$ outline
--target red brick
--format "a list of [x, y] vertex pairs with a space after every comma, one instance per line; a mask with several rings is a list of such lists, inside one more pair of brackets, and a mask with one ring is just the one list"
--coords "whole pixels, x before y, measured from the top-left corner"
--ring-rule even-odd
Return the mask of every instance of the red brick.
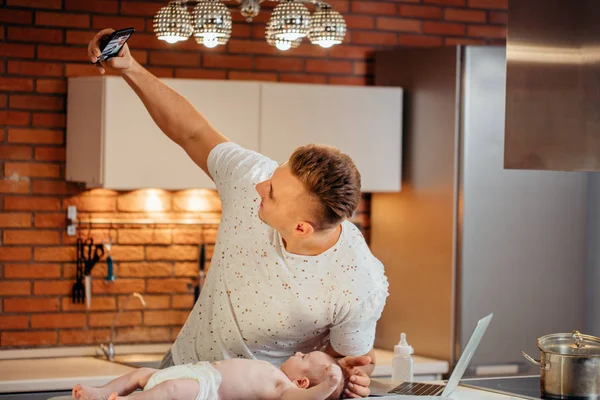
[[36, 91], [40, 93], [66, 93], [66, 80], [60, 79], [38, 79], [36, 83]]
[[74, 246], [62, 246], [60, 247], [36, 247], [34, 250], [34, 259], [37, 261], [46, 261], [63, 262], [74, 261], [76, 258], [76, 250]]
[[177, 309], [187, 309], [189, 310], [193, 308], [194, 304], [194, 300], [192, 295], [188, 294], [189, 295], [173, 295], [173, 303], [172, 308]]
[[215, 190], [201, 189], [191, 189], [175, 193], [172, 198], [173, 208], [174, 211], [205, 212], [221, 212], [221, 203], [217, 193]]
[[57, 46], [42, 45], [38, 46], [37, 55], [38, 59], [48, 59], [66, 61], [81, 61], [85, 59], [87, 52], [87, 48], [81, 47], [69, 47]]
[[453, 46], [461, 44], [465, 45], [470, 44], [477, 45], [481, 45], [486, 44], [484, 40], [477, 39], [461, 38], [445, 38], [444, 40], [444, 44], [448, 46]]
[[303, 74], [280, 74], [280, 82], [306, 83], [323, 84], [327, 82], [327, 77], [324, 75], [319, 75], [313, 74], [315, 75]]
[[204, 54], [203, 65], [205, 67], [227, 68], [244, 69], [252, 69], [253, 63], [252, 57], [246, 56], [225, 55], [217, 54]]
[[111, 249], [111, 253], [113, 260], [118, 261], [141, 261], [145, 258], [143, 246], [132, 246], [114, 245]]
[[[33, 80], [29, 79], [21, 78], [9, 78], [5, 77], [0, 79], [0, 90], [9, 91], [33, 91]], [[9, 63], [9, 73], [15, 73], [14, 71], [10, 71], [10, 61]]]
[[373, 51], [374, 51], [372, 47], [356, 46], [342, 45], [338, 45], [333, 47], [329, 51], [329, 55], [331, 58], [354, 59], [359, 60], [363, 60], [372, 58]]
[[508, 0], [469, 0], [468, 3], [469, 7], [474, 8], [498, 9], [508, 9]]
[[37, 312], [58, 311], [59, 307], [58, 298], [5, 298], [3, 312]]
[[460, 7], [461, 6], [465, 6], [466, 2], [466, 0], [423, 0], [423, 3], [428, 4], [436, 4], [444, 6], [456, 6]]
[[172, 272], [173, 268], [171, 264], [166, 262], [155, 262], [153, 263], [147, 262], [141, 263], [119, 263], [119, 277], [141, 277], [164, 276], [172, 276]]
[[353, 73], [356, 75], [368, 75], [366, 74], [372, 75], [374, 71], [373, 70], [373, 65], [372, 63], [362, 62], [354, 62]]
[[168, 192], [160, 191], [153, 192], [143, 191], [138, 191], [122, 195], [118, 197], [117, 206], [119, 211], [133, 212], [138, 211], [146, 211], [146, 203], [149, 195], [151, 192], [153, 196], [160, 205], [161, 210], [166, 211], [171, 210], [171, 197]]
[[13, 346], [21, 346], [54, 345], [56, 344], [57, 333], [54, 331], [28, 331], [26, 332], [2, 332], [1, 335], [0, 341], [4, 347]]
[[197, 246], [173, 245], [171, 246], [158, 246], [148, 247], [146, 250], [148, 260], [176, 260], [180, 261], [189, 260], [196, 260], [199, 254]]
[[0, 145], [0, 159], [19, 160], [27, 160], [31, 159], [31, 147], [27, 146]]
[[253, 55], [262, 54], [267, 54], [271, 55], [282, 54], [275, 47], [271, 46], [264, 40], [240, 40], [230, 39], [228, 43], [228, 48], [230, 53], [234, 53], [255, 54]]
[[7, 281], [0, 281], [0, 292], [3, 296], [14, 295], [31, 295], [31, 285], [30, 281], [15, 281], [11, 282]]
[[66, 218], [65, 214], [61, 213], [47, 213], [39, 214], [39, 213], [35, 215], [34, 222], [34, 226], [37, 228], [62, 228], [66, 227]]
[[67, 199], [63, 200], [63, 210], [70, 205], [75, 205], [79, 211], [88, 212], [116, 211], [116, 197], [108, 197], [100, 196], [96, 197], [92, 196], [88, 197], [83, 197], [74, 197]]
[[348, 61], [341, 61], [319, 60], [307, 60], [305, 68], [307, 72], [328, 73], [341, 74], [348, 74], [352, 73], [352, 63]]
[[113, 282], [104, 282], [106, 281], [95, 279], [92, 283], [92, 290], [93, 294], [119, 294], [137, 292], [144, 292], [145, 284], [144, 279], [118, 279]]
[[[33, 115], [32, 122], [34, 126], [60, 128], [64, 128], [66, 125], [66, 114], [42, 113], [34, 113]], [[63, 161], [65, 153], [65, 148], [45, 147], [36, 148], [36, 159], [41, 160], [53, 160], [57, 159]], [[53, 156], [55, 157], [44, 157], [44, 154], [55, 154], [60, 157]], [[38, 157], [38, 152], [41, 156]]]
[[34, 211], [56, 211], [60, 210], [60, 199], [53, 197], [27, 196], [6, 196], [4, 202], [4, 210], [11, 210]]
[[73, 314], [75, 313], [54, 313], [56, 314], [34, 315], [31, 316], [31, 328], [80, 328], [85, 327], [86, 321], [86, 315], [83, 313]]
[[375, 21], [374, 17], [369, 16], [357, 15], [345, 15], [344, 18], [346, 22], [348, 29], [374, 29], [375, 25]]
[[[154, 67], [146, 66], [146, 69], [154, 75], [158, 77], [174, 77], [173, 68], [155, 67]], [[209, 79], [222, 79], [215, 76]], [[224, 71], [209, 71], [212, 72], [223, 72], [225, 75]]]
[[185, 311], [144, 311], [144, 325], [149, 326], [160, 326], [171, 325], [182, 326], [188, 318], [189, 312]]
[[[131, 48], [142, 49], [157, 49], [168, 50], [179, 49], [178, 45], [181, 43], [173, 44], [168, 44], [167, 42], [160, 40], [153, 34], [147, 33], [149, 34], [142, 33], [138, 34], [137, 31], [128, 41], [128, 43]], [[67, 40], [69, 36], [67, 33]], [[88, 42], [90, 39], [88, 36]], [[193, 40], [192, 38], [187, 40]]]
[[[87, 45], [97, 32], [97, 30], [86, 30], [88, 31], [80, 30], [66, 30], [66, 44], [74, 44]], [[90, 2], [81, 2], [78, 0], [73, 0], [74, 3], [85, 5]]]
[[396, 9], [395, 4], [387, 2], [371, 1], [351, 1], [351, 7], [352, 13], [372, 14], [383, 15], [392, 15], [396, 14]]
[[443, 45], [443, 39], [440, 37], [431, 36], [411, 35], [400, 35], [399, 40], [399, 44], [403, 46], [412, 47], [426, 47], [430, 46], [434, 47]]
[[11, 245], [20, 244], [43, 245], [59, 244], [59, 236], [57, 231], [28, 230], [5, 230], [3, 239], [5, 244]]
[[35, 149], [35, 159], [43, 161], [65, 161], [66, 156], [65, 153], [65, 148], [45, 147], [39, 147]]
[[88, 344], [93, 345], [97, 345], [100, 343], [107, 342], [109, 338], [110, 334], [110, 329], [88, 329], [84, 330], [59, 330], [59, 343], [63, 345]]
[[90, 64], [73, 64], [67, 63], [69, 64], [65, 64], [65, 76], [69, 77], [88, 76], [99, 76], [98, 68]]
[[153, 17], [165, 4], [159, 3], [132, 1], [123, 1], [121, 4], [121, 14], [125, 15], [129, 15], [144, 16]]
[[0, 179], [0, 193], [29, 193], [29, 180], [26, 178], [20, 180], [6, 179]]
[[183, 66], [200, 66], [200, 54], [188, 53], [181, 53], [170, 51], [172, 52], [151, 52], [149, 60], [151, 64], [160, 65]]
[[408, 32], [419, 32], [421, 28], [421, 21], [413, 19], [406, 19], [394, 17], [395, 18], [385, 17], [377, 17], [377, 28], [381, 30], [401, 31]]
[[7, 96], [3, 94], [0, 94], [0, 108], [5, 108], [7, 104]]
[[292, 58], [266, 57], [257, 57], [255, 61], [255, 68], [259, 70], [265, 70], [283, 72], [281, 71], [298, 72], [303, 70], [304, 62], [302, 59]]
[[[146, 302], [146, 308], [137, 299], [133, 299], [131, 295], [122, 296], [122, 295], [118, 296], [118, 304], [119, 308], [123, 308], [129, 310], [157, 309], [170, 309], [170, 295], [152, 295], [144, 294], [144, 299]], [[131, 299], [128, 301], [126, 300]]]
[[170, 328], [162, 327], [135, 327], [133, 328], [121, 328], [117, 329], [116, 342], [119, 343], [133, 343], [137, 344], [142, 342], [147, 343], [157, 343], [170, 341]]
[[28, 7], [37, 9], [41, 8], [42, 9], [61, 9], [61, 0], [6, 0], [8, 6]]
[[195, 244], [197, 245], [203, 243], [215, 243], [216, 240], [217, 230], [216, 228], [206, 228], [202, 229], [174, 229], [172, 233], [173, 241], [174, 244]]
[[70, 295], [72, 291], [73, 283], [72, 281], [62, 280], [38, 280], [34, 282], [34, 295]]
[[493, 24], [507, 25], [508, 21], [508, 14], [507, 12], [495, 11], [490, 11], [489, 14], [489, 22]]
[[14, 26], [8, 28], [7, 36], [10, 41], [18, 41], [40, 43], [61, 43], [63, 40], [63, 35], [61, 30], [57, 29], [36, 28], [30, 27], [25, 28]]
[[274, 73], [248, 72], [236, 71], [230, 71], [228, 75], [229, 79], [234, 80], [242, 80], [263, 81], [277, 81], [277, 75]]
[[31, 248], [27, 247], [0, 247], [0, 261], [29, 261], [31, 258]]
[[212, 70], [188, 68], [177, 68], [175, 71], [175, 76], [178, 78], [208, 79], [226, 79], [227, 74], [226, 71], [216, 70]]
[[58, 178], [60, 175], [60, 166], [56, 164], [37, 163], [15, 162], [6, 162], [4, 168], [5, 176], [10, 176], [16, 174], [20, 176], [37, 177]]
[[355, 44], [380, 45], [397, 45], [397, 36], [395, 33], [387, 32], [354, 31], [352, 35], [351, 42]]
[[147, 293], [181, 293], [190, 292], [193, 287], [192, 281], [187, 278], [173, 278], [169, 279], [147, 279]]
[[405, 17], [410, 17], [432, 19], [440, 19], [442, 16], [442, 11], [441, 7], [431, 6], [411, 5], [402, 4], [398, 5], [398, 14]]
[[5, 57], [28, 58], [33, 58], [33, 53], [34, 47], [29, 44], [2, 43], [0, 43], [0, 57]]
[[468, 36], [473, 37], [496, 38], [506, 38], [506, 27], [502, 26], [491, 26], [469, 25], [467, 33]]
[[[89, 327], [108, 327], [112, 326], [114, 317], [117, 313], [113, 312], [111, 313], [93, 313], [89, 314]], [[136, 326], [141, 325], [142, 321], [142, 316], [141, 312], [122, 312], [119, 318], [116, 322], [115, 326]]]
[[16, 316], [12, 316], [0, 315], [0, 325], [3, 330], [18, 330], [27, 329], [29, 325], [29, 317], [21, 315]]
[[345, 85], [364, 86], [370, 83], [367, 77], [362, 77], [340, 76], [330, 76], [329, 79], [329, 83], [335, 85]]
[[38, 95], [34, 96], [22, 95], [10, 95], [9, 102], [10, 108], [18, 109], [41, 110], [47, 110], [60, 111], [64, 110], [64, 98]]
[[30, 25], [32, 21], [33, 12], [24, 10], [8, 9], [4, 8], [0, 14], [0, 22], [4, 23], [19, 24], [26, 24]]
[[171, 231], [164, 229], [120, 229], [118, 235], [118, 244], [167, 244], [171, 244]]
[[28, 129], [14, 128], [8, 130], [8, 142], [15, 143], [47, 144], [62, 144], [64, 134], [62, 130]]
[[29, 125], [30, 117], [30, 113], [26, 112], [12, 111], [0, 111], [0, 125]]
[[192, 277], [198, 278], [199, 273], [199, 266], [198, 262], [177, 262], [174, 267], [175, 276]]
[[12, 61], [8, 60], [8, 73], [24, 75], [30, 75], [38, 77], [41, 76], [63, 76], [63, 68], [62, 64], [55, 63], [35, 62]]
[[118, 9], [118, 4], [116, 0], [84, 0], [86, 1], [78, 0], [66, 0], [65, 5], [65, 9], [71, 11], [86, 11], [96, 13], [108, 13], [110, 14], [117, 13]]
[[329, 0], [327, 3], [331, 5], [333, 9], [341, 13], [348, 13], [350, 9], [348, 0]]
[[51, 278], [60, 278], [60, 264], [6, 264], [4, 267], [4, 278], [11, 279], [15, 279], [32, 278], [36, 279]]
[[45, 180], [33, 180], [32, 192], [38, 194], [77, 194], [80, 190], [76, 184], [68, 182], [61, 181]]
[[0, 213], [0, 227], [9, 227], [16, 228], [14, 227], [25, 228], [31, 226], [31, 214], [27, 213]]
[[[115, 297], [109, 296], [93, 296], [90, 309], [92, 311], [105, 311], [116, 310], [116, 301]], [[87, 310], [85, 304], [74, 304], [70, 297], [62, 297], [62, 311], [83, 311]]]
[[40, 12], [36, 12], [35, 24], [38, 25], [57, 26], [62, 27], [70, 27], [87, 28], [90, 24], [90, 17], [86, 14], [80, 14], [60, 12]]
[[486, 14], [484, 11], [474, 10], [454, 9], [446, 8], [444, 14], [444, 18], [449, 21], [474, 22], [485, 23], [486, 19]]
[[144, 32], [145, 28], [145, 23], [143, 18], [130, 17], [100, 16], [94, 15], [92, 18], [92, 27], [98, 29], [103, 29], [107, 27], [134, 27], [136, 31]]
[[465, 34], [465, 25], [463, 24], [425, 21], [423, 24], [423, 32], [429, 34], [453, 35], [457, 36], [461, 36]]

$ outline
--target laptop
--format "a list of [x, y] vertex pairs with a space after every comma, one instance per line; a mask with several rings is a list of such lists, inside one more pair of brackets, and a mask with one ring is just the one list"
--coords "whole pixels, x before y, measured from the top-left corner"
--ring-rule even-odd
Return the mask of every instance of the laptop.
[[463, 376], [493, 316], [493, 313], [479, 320], [452, 373], [446, 384], [434, 384], [415, 382], [404, 382], [399, 385], [389, 384], [385, 385], [381, 384], [371, 384], [371, 396], [377, 397], [382, 396], [392, 396], [396, 397], [405, 395], [408, 396], [438, 396], [447, 397], [455, 390]]

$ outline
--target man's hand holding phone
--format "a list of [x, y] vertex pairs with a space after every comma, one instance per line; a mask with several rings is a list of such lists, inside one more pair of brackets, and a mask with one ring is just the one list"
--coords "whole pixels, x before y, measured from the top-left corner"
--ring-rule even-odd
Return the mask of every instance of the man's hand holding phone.
[[124, 43], [117, 56], [112, 57], [104, 61], [99, 59], [102, 53], [101, 45], [115, 30], [111, 28], [107, 28], [97, 33], [88, 45], [88, 55], [90, 62], [95, 63], [99, 62], [98, 68], [100, 73], [103, 74], [108, 71], [114, 71], [121, 74], [127, 72], [136, 63], [132, 56], [126, 43]]

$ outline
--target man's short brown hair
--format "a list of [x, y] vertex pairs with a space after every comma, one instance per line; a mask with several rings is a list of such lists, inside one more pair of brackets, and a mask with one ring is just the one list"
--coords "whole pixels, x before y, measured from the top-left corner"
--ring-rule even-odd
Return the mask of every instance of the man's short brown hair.
[[331, 228], [341, 223], [344, 219], [351, 218], [361, 199], [361, 177], [352, 159], [335, 147], [311, 144], [297, 148], [290, 158], [289, 163], [292, 172], [304, 185], [312, 196], [318, 200], [319, 205], [311, 222], [317, 230]]

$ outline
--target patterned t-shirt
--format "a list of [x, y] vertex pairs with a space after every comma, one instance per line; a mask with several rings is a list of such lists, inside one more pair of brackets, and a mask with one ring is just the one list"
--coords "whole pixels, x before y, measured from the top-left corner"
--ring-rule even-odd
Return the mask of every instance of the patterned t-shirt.
[[342, 222], [342, 234], [334, 246], [317, 256], [302, 256], [288, 253], [278, 232], [261, 221], [257, 215], [260, 201], [255, 185], [271, 177], [278, 165], [275, 161], [227, 141], [215, 147], [208, 156], [208, 168], [216, 184], [222, 204], [222, 218], [209, 272], [200, 296], [172, 347], [173, 361], [178, 364], [220, 360], [237, 357], [260, 359], [279, 365], [297, 351], [307, 352], [325, 348], [329, 342], [338, 353], [345, 355], [363, 355], [373, 347], [376, 325], [388, 295], [388, 285], [383, 266], [371, 253], [360, 231], [349, 221]]

